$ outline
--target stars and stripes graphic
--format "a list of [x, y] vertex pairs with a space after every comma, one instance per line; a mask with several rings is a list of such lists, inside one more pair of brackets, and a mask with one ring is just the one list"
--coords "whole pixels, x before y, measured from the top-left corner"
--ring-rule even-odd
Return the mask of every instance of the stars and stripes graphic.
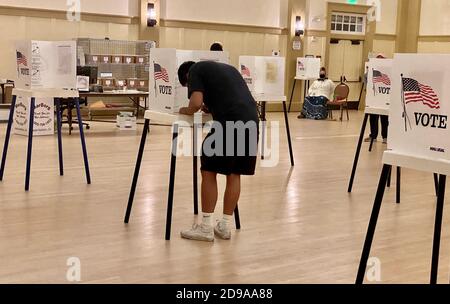
[[17, 56], [17, 65], [19, 66], [21, 65], [28, 66], [28, 64], [26, 56], [21, 53], [21, 52], [18, 51], [16, 52]]
[[418, 102], [422, 102], [423, 105], [427, 106], [432, 109], [440, 109], [440, 104], [438, 96], [435, 92], [430, 86], [422, 84], [416, 80], [411, 78], [402, 78], [403, 85], [403, 89], [404, 99], [406, 104]]
[[155, 81], [158, 80], [162, 80], [165, 82], [169, 82], [169, 76], [167, 70], [160, 65], [156, 63], [154, 63], [154, 73]]
[[391, 81], [388, 75], [381, 72], [381, 71], [374, 69], [373, 70], [373, 83], [376, 84], [383, 84], [389, 86], [391, 85]]
[[241, 74], [244, 76], [251, 77], [251, 73], [249, 69], [244, 65], [241, 65]]

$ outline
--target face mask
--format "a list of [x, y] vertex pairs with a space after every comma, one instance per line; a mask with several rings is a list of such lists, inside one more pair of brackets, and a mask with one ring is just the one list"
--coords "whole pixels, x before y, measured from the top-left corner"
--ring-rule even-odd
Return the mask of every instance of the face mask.
[[327, 78], [326, 77], [326, 75], [324, 74], [320, 74], [320, 78], [323, 79]]

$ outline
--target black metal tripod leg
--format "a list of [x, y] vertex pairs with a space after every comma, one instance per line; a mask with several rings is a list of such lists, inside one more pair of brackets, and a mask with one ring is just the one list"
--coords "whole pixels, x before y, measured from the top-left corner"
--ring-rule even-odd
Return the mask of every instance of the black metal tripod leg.
[[55, 98], [54, 100], [56, 107], [57, 126], [58, 142], [59, 167], [60, 175], [61, 176], [65, 175], [64, 174], [63, 154], [62, 141], [62, 124], [61, 107], [61, 103], [59, 98]]
[[291, 108], [292, 103], [295, 90], [296, 82], [298, 80], [294, 79], [293, 87], [292, 90], [290, 98], [289, 106], [288, 111], [290, 114]]
[[142, 161], [146, 141], [150, 123], [150, 119], [146, 119], [144, 125], [144, 127], [142, 135], [139, 149], [135, 168], [132, 184], [130, 192], [129, 197], [126, 213], [124, 221], [128, 225], [131, 213], [137, 185], [138, 180]]
[[400, 204], [401, 200], [401, 167], [397, 167], [396, 187], [396, 203], [399, 204]]
[[27, 157], [26, 168], [25, 187], [25, 191], [29, 191], [30, 183], [30, 178], [32, 151], [33, 138], [34, 124], [35, 102], [35, 98], [31, 97], [29, 121], [28, 134], [28, 140]]
[[292, 168], [295, 165], [294, 160], [293, 150], [292, 143], [291, 135], [290, 130], [288, 114], [286, 107], [286, 103], [287, 102], [283, 101], [283, 106], [285, 121], [287, 137], [288, 141], [289, 149], [291, 164]]
[[77, 116], [79, 128], [81, 144], [82, 146], [83, 157], [84, 161], [86, 178], [87, 184], [91, 185], [91, 179], [89, 165], [88, 156], [85, 138], [84, 131], [83, 122], [81, 114], [80, 104], [78, 98], [76, 98], [75, 101]]
[[198, 154], [197, 147], [198, 133], [197, 135], [198, 128], [197, 124], [194, 123], [193, 128], [193, 193], [194, 211], [194, 215], [198, 215], [199, 211], [198, 210]]
[[446, 183], [446, 175], [439, 175], [439, 187], [436, 211], [435, 223], [433, 243], [432, 261], [431, 266], [430, 284], [437, 284], [438, 272], [439, 257], [440, 245], [443, 211], [444, 207], [444, 203]]
[[239, 209], [237, 205], [234, 212], [235, 220], [236, 229], [238, 230], [242, 229], [241, 228], [240, 218]]
[[376, 228], [378, 218], [381, 207], [384, 194], [386, 186], [386, 182], [389, 171], [391, 169], [391, 165], [386, 165], [386, 163], [383, 167], [379, 182], [377, 191], [373, 207], [369, 224], [361, 257], [358, 271], [356, 280], [356, 284], [363, 284], [367, 265], [374, 236]]
[[434, 173], [434, 180], [435, 190], [436, 196], [438, 196], [439, 188], [439, 177], [437, 173]]
[[10, 109], [9, 117], [8, 122], [5, 139], [3, 150], [1, 165], [0, 170], [0, 181], [4, 180], [3, 179], [6, 162], [7, 155], [9, 144], [14, 117], [15, 108], [16, 104], [17, 97], [15, 94], [12, 98], [12, 103]]
[[178, 124], [174, 124], [173, 128], [172, 147], [171, 159], [170, 172], [169, 184], [168, 203], [167, 209], [166, 226], [166, 230], [165, 239], [170, 241], [173, 205], [174, 191], [175, 182], [176, 164], [177, 151], [178, 139], [178, 132], [179, 128]]
[[365, 114], [363, 122], [361, 129], [360, 136], [358, 142], [357, 149], [355, 155], [353, 164], [352, 171], [348, 188], [348, 192], [351, 193], [357, 168], [358, 163], [361, 149], [365, 130], [366, 128], [369, 115]]

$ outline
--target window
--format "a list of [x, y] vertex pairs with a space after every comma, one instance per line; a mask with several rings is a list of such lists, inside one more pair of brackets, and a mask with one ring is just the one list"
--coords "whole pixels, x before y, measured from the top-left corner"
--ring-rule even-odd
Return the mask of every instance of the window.
[[357, 35], [364, 35], [365, 33], [366, 16], [357, 14], [341, 13], [333, 12], [331, 18], [331, 33], [341, 33]]

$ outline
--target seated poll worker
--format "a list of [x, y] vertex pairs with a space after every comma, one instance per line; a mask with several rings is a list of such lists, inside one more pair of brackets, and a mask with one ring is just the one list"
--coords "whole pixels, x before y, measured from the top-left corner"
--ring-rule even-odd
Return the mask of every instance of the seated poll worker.
[[308, 95], [305, 99], [303, 106], [302, 112], [298, 118], [305, 118], [309, 119], [322, 120], [328, 118], [328, 110], [327, 105], [328, 101], [332, 100], [334, 92], [335, 86], [332, 80], [328, 79], [326, 74], [326, 70], [323, 66], [320, 71], [320, 77], [318, 80], [314, 81], [310, 88], [309, 87]]
[[[241, 188], [241, 175], [254, 175], [256, 166], [259, 129], [259, 119], [256, 103], [245, 81], [237, 69], [230, 65], [211, 61], [198, 62], [186, 62], [181, 65], [178, 71], [180, 83], [188, 88], [190, 102], [188, 107], [180, 108], [180, 114], [192, 115], [202, 109], [212, 114], [214, 121], [210, 132], [205, 139], [202, 146], [201, 163], [202, 184], [201, 186], [202, 220], [201, 224], [194, 224], [192, 228], [181, 232], [181, 237], [186, 239], [213, 242], [214, 236], [228, 241], [231, 237], [231, 226], [233, 219], [233, 214], [239, 200]], [[223, 217], [214, 225], [213, 218], [218, 196], [217, 174], [226, 175], [226, 188], [224, 196], [224, 202]]]

